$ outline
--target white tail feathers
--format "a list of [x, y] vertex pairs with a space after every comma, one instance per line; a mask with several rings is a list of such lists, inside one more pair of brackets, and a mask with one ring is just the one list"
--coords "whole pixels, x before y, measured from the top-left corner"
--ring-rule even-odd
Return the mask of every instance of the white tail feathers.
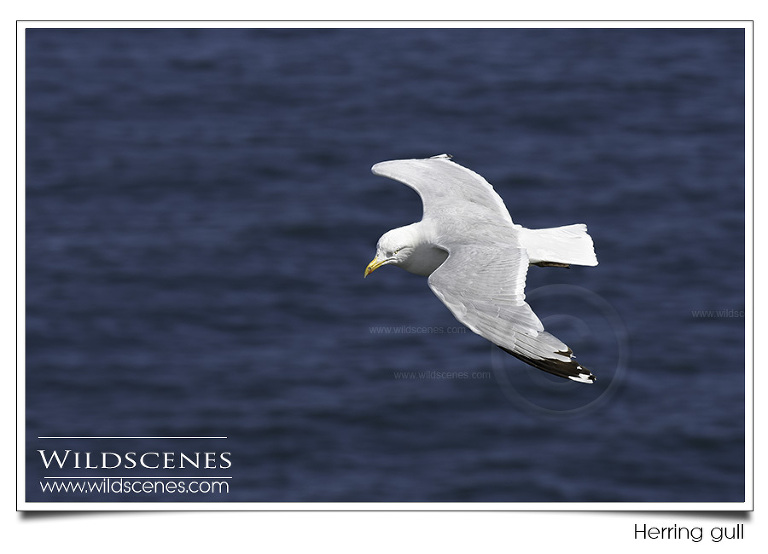
[[592, 239], [588, 233], [586, 225], [582, 224], [575, 224], [561, 227], [532, 230], [519, 227], [521, 245], [527, 250], [530, 264], [571, 265], [594, 266], [598, 264]]

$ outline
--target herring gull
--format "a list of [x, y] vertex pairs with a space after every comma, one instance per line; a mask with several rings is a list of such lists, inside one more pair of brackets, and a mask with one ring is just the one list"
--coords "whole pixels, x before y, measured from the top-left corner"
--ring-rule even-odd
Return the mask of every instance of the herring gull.
[[597, 262], [592, 240], [584, 224], [533, 230], [514, 224], [503, 201], [488, 182], [478, 174], [452, 161], [450, 156], [443, 154], [429, 158], [385, 161], [371, 167], [374, 174], [399, 181], [414, 189], [420, 195], [423, 205], [422, 221], [388, 231], [378, 241], [376, 255], [365, 270], [365, 277], [382, 265], [392, 264], [417, 275], [428, 276], [429, 287], [462, 324], [510, 354], [543, 371], [581, 383], [593, 383], [595, 379], [591, 372], [576, 361], [570, 348], [546, 330], [526, 301], [524, 291], [528, 265], [567, 267], [571, 265], [596, 266]]

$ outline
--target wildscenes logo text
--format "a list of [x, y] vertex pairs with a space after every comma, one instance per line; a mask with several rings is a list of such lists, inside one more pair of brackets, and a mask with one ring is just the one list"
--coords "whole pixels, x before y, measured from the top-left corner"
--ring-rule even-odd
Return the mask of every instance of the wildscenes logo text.
[[149, 451], [140, 453], [133, 451], [120, 453], [114, 452], [84, 452], [67, 450], [62, 451], [52, 450], [53, 451], [38, 450], [45, 468], [96, 469], [108, 470], [113, 469], [133, 469], [138, 467], [149, 469], [227, 469], [231, 467], [231, 452], [196, 452], [190, 453]]

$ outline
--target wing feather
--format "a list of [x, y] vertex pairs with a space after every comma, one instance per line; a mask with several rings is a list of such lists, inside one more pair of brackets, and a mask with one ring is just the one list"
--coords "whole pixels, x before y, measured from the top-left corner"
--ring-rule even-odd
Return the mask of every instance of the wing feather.
[[446, 261], [430, 275], [428, 282], [431, 289], [461, 323], [514, 356], [544, 371], [580, 382], [590, 383], [595, 380], [594, 376], [573, 358], [571, 349], [556, 337], [545, 331], [542, 323], [525, 301], [524, 289], [529, 257], [524, 248], [499, 244], [481, 246], [465, 245], [452, 248]]
[[503, 201], [490, 184], [483, 177], [471, 170], [453, 162], [446, 154], [429, 158], [385, 161], [375, 164], [372, 168], [373, 174], [396, 180], [414, 189], [422, 198], [424, 219], [438, 213], [442, 217], [455, 212], [459, 206], [462, 211], [456, 215], [467, 217], [467, 207], [473, 205], [484, 213], [486, 220], [500, 219], [512, 224], [511, 217]]

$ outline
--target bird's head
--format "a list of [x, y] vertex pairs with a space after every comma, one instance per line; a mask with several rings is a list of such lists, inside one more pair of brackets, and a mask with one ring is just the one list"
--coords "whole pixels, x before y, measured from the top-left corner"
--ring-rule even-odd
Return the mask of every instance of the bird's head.
[[413, 234], [411, 226], [407, 226], [391, 230], [384, 234], [378, 241], [376, 255], [365, 270], [364, 277], [366, 276], [381, 266], [391, 264], [398, 266], [403, 265], [414, 251]]

